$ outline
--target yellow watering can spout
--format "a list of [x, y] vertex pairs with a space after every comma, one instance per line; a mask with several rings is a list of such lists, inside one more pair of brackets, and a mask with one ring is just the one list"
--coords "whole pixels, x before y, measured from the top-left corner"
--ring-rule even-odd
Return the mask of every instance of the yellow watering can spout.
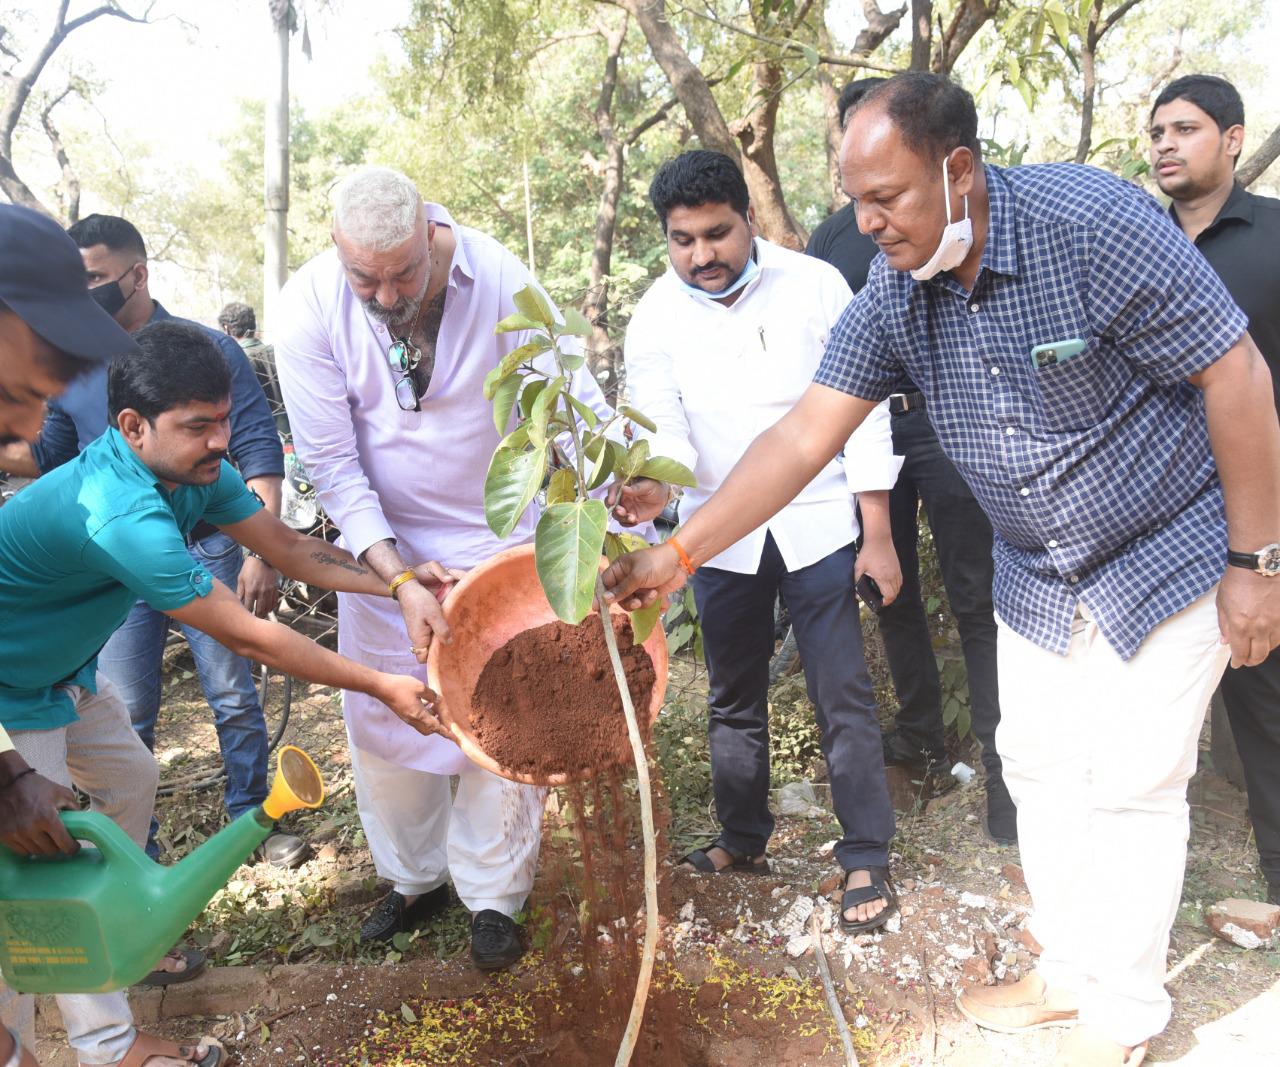
[[51, 859], [19, 856], [0, 844], [0, 972], [9, 986], [23, 993], [92, 993], [120, 989], [142, 979], [273, 828], [276, 819], [289, 811], [318, 808], [324, 799], [323, 781], [313, 761], [295, 746], [280, 749], [275, 779], [263, 807], [242, 814], [172, 868], [155, 864], [113, 821], [95, 812], [62, 812], [62, 818], [71, 836], [98, 846]]
[[268, 796], [262, 805], [262, 809], [272, 822], [279, 820], [283, 815], [295, 810], [319, 808], [324, 798], [324, 786], [319, 770], [308, 755], [294, 746], [286, 746], [280, 750], [277, 762], [277, 771]]

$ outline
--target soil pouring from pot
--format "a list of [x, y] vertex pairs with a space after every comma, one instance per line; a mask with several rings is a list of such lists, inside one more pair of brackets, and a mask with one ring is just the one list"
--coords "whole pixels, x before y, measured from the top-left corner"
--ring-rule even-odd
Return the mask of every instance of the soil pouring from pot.
[[[599, 617], [592, 613], [580, 626], [557, 621], [521, 632], [493, 653], [480, 675], [472, 696], [471, 724], [478, 744], [496, 761], [513, 772], [542, 778], [564, 773], [578, 779], [632, 763], [625, 719]], [[635, 644], [628, 616], [613, 615], [614, 630], [629, 689], [646, 741], [650, 724], [647, 714], [656, 677], [652, 661], [644, 647]]]

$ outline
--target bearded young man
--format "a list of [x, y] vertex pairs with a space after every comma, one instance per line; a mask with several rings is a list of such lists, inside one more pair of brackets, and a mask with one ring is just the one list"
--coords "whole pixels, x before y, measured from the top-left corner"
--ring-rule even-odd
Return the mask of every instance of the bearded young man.
[[[1216, 272], [1249, 321], [1249, 332], [1270, 369], [1275, 397], [1280, 401], [1280, 200], [1251, 193], [1235, 183], [1235, 170], [1245, 139], [1244, 105], [1235, 87], [1221, 77], [1192, 74], [1172, 81], [1157, 97], [1150, 116], [1150, 161], [1159, 188], [1171, 198], [1170, 214]], [[1280, 904], [1280, 710], [1280, 652], [1273, 651], [1262, 664], [1229, 668], [1219, 686], [1245, 775], [1250, 816], [1269, 902]]]
[[[1206, 706], [1227, 662], [1259, 664], [1280, 638], [1280, 431], [1266, 367], [1220, 280], [1147, 193], [1097, 169], [1069, 164], [1004, 168], [982, 164], [973, 98], [939, 74], [899, 74], [866, 96], [852, 115], [842, 148], [840, 169], [860, 222], [884, 253], [834, 331], [815, 381], [792, 410], [756, 440], [720, 489], [671, 543], [615, 561], [604, 581], [626, 608], [650, 602], [782, 507], [836, 452], [906, 372], [924, 394], [937, 436], [993, 523], [1001, 708], [998, 744], [1017, 814], [1021, 857], [1035, 908], [1031, 929], [1044, 948], [1036, 972], [1011, 985], [965, 989], [958, 1006], [979, 1025], [1014, 1032], [1050, 1025], [1073, 1025], [1054, 1063], [1059, 1067], [1135, 1067], [1170, 1017], [1171, 1001], [1163, 986], [1169, 933], [1179, 903], [1188, 829], [1186, 795]], [[1261, 573], [1228, 564], [1228, 548], [1278, 565]]]

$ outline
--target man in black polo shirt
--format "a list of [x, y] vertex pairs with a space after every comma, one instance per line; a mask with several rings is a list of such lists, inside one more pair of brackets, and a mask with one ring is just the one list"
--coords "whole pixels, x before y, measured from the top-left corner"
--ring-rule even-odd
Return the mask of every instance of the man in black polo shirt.
[[[905, 461], [890, 497], [892, 536], [902, 569], [903, 583], [899, 596], [879, 614], [879, 625], [900, 706], [893, 732], [884, 736], [885, 761], [931, 777], [947, 771], [941, 685], [921, 594], [917, 545], [920, 501], [924, 502], [950, 604], [958, 625], [967, 669], [973, 730], [982, 744], [987, 790], [987, 831], [998, 844], [1013, 844], [1017, 838], [1015, 809], [1003, 780], [1001, 762], [994, 741], [999, 712], [996, 660], [996, 632], [992, 604], [992, 527], [961, 476], [943, 452], [924, 408], [924, 399], [913, 383], [904, 379], [901, 391], [890, 397], [894, 451]], [[855, 204], [850, 201], [813, 230], [806, 252], [837, 267], [855, 293], [865, 284], [869, 266], [879, 251], [873, 239], [859, 230]], [[838, 103], [841, 127], [860, 97], [886, 79], [870, 78], [848, 83]]]
[[[1156, 99], [1150, 118], [1150, 158], [1157, 185], [1171, 200], [1170, 213], [1216, 271], [1234, 300], [1249, 318], [1249, 332], [1272, 372], [1273, 385], [1280, 408], [1280, 200], [1249, 193], [1233, 179], [1245, 135], [1243, 103], [1236, 89], [1222, 77], [1192, 74], [1171, 82]], [[1260, 665], [1226, 670], [1220, 689], [1244, 769], [1250, 812], [1270, 902], [1280, 904], [1280, 652], [1278, 648]]]

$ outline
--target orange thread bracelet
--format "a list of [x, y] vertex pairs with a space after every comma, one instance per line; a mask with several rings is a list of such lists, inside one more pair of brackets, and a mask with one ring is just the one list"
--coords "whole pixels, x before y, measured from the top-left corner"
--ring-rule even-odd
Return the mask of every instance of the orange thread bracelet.
[[693, 564], [691, 559], [676, 537], [673, 536], [668, 538], [666, 543], [672, 546], [677, 553], [681, 565], [688, 575], [693, 576], [697, 568]]

